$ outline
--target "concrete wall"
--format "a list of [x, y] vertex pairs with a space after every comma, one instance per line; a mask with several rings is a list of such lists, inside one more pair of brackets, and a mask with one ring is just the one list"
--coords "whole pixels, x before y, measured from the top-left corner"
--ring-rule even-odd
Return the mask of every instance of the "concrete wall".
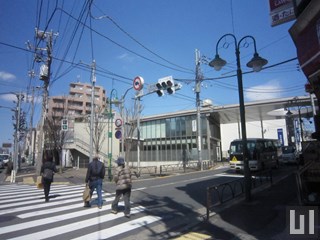
[[[75, 139], [79, 139], [83, 142], [87, 144], [83, 146], [88, 146], [90, 143], [90, 139], [89, 124], [87, 123], [75, 123], [74, 128], [74, 137]], [[108, 124], [109, 123], [105, 122], [105, 126], [103, 130], [103, 132], [101, 132], [102, 145], [100, 150], [104, 155], [108, 155], [109, 151], [108, 146]], [[115, 138], [114, 134], [115, 132], [115, 127], [114, 123], [110, 123], [112, 124], [112, 139], [111, 137], [112, 145], [112, 158], [116, 159], [120, 152], [120, 147], [119, 140]], [[104, 161], [108, 160], [104, 156], [100, 156], [103, 161]]]

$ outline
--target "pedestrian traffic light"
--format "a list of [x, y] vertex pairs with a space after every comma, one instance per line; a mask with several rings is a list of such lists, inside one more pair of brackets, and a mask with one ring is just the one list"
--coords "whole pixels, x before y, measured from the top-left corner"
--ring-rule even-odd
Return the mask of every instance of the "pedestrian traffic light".
[[66, 119], [62, 119], [61, 129], [64, 131], [68, 131], [68, 120]]

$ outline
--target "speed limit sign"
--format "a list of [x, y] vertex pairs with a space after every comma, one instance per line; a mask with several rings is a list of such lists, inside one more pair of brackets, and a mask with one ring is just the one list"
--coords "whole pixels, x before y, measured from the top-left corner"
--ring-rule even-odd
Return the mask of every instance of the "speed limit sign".
[[138, 91], [142, 90], [144, 82], [144, 79], [142, 77], [138, 76], [134, 78], [133, 83], [133, 88], [137, 91]]

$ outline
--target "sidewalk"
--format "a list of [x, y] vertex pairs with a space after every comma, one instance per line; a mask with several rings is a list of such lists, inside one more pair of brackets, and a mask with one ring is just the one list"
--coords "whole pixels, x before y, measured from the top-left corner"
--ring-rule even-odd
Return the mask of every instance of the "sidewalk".
[[[212, 236], [210, 239], [218, 239], [227, 240], [231, 239], [260, 240], [272, 240], [270, 239], [279, 240], [292, 239], [293, 237], [289, 235], [289, 224], [286, 218], [286, 209], [290, 206], [300, 206], [297, 197], [297, 188], [294, 174], [290, 174], [290, 175], [270, 187], [259, 192], [253, 193], [251, 202], [247, 202], [244, 200], [239, 201], [226, 208], [222, 206], [210, 217], [209, 221], [200, 223], [191, 230], [191, 231]], [[188, 239], [181, 237], [177, 239]]]
[[[55, 175], [54, 176], [54, 180], [53, 184], [79, 184], [84, 183], [86, 174], [86, 169], [65, 168], [61, 174], [59, 169]], [[26, 166], [26, 165], [21, 167], [21, 168], [16, 176], [15, 181], [17, 183], [31, 184], [31, 185], [36, 183], [37, 173], [36, 175], [36, 170], [34, 166]], [[10, 183], [11, 179], [11, 175], [6, 175], [6, 170], [4, 170], [0, 175], [0, 182], [9, 183]]]

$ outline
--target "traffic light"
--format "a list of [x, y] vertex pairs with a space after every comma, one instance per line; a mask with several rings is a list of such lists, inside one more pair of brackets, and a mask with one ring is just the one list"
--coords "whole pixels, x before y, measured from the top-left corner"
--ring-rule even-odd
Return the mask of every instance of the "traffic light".
[[164, 95], [163, 88], [160, 82], [159, 81], [156, 85], [157, 89], [156, 92], [158, 95], [160, 97]]
[[172, 76], [167, 76], [169, 77], [165, 77], [158, 80], [158, 84], [157, 82], [156, 85], [157, 89], [156, 92], [158, 95], [160, 97], [164, 95], [164, 91], [166, 90], [169, 95], [174, 94], [177, 89], [178, 91], [181, 87], [181, 85], [177, 84], [175, 84], [173, 79]]
[[64, 131], [68, 131], [68, 120], [66, 119], [62, 119], [61, 129]]
[[175, 93], [175, 84], [173, 80], [174, 79], [169, 79], [169, 81], [168, 79], [166, 83], [167, 87], [167, 90], [168, 94], [172, 94]]

